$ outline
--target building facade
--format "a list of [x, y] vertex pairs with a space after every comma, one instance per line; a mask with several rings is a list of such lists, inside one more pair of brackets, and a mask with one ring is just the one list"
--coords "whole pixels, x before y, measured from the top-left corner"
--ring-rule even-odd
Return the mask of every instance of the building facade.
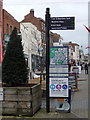
[[[40, 49], [43, 49], [43, 54], [42, 52], [43, 57], [43, 61], [45, 64], [46, 60], [45, 62], [46, 58], [46, 45], [45, 32], [45, 21], [41, 18], [35, 17], [34, 12], [33, 8], [32, 10], [31, 8], [29, 15], [28, 13], [25, 17], [24, 15], [24, 19], [19, 23], [31, 23], [36, 27], [39, 32], [40, 30], [41, 35], [41, 39], [39, 45]], [[54, 34], [54, 33], [50, 31], [50, 46], [53, 46], [53, 42], [56, 41], [60, 42], [59, 41], [60, 39], [60, 35], [56, 34]]]
[[2, 37], [3, 42], [4, 50], [6, 50], [6, 47], [10, 37], [10, 34], [13, 32], [11, 31], [15, 28], [13, 27], [16, 27], [19, 33], [20, 29], [20, 26], [18, 21], [10, 14], [5, 10], [3, 9], [2, 13], [3, 15], [2, 14], [3, 24]]
[[0, 65], [2, 62], [3, 57], [2, 54], [3, 54], [2, 51], [2, 14], [3, 4], [3, 0], [0, 0]]
[[[24, 15], [24, 18], [21, 22], [25, 23], [23, 22], [29, 22], [36, 26], [37, 28], [41, 33], [41, 41], [40, 45], [42, 46], [43, 50], [43, 55], [47, 54], [46, 53], [46, 46], [45, 33], [45, 22], [42, 18], [38, 18], [34, 16], [34, 11], [35, 10], [31, 9], [29, 15], [28, 13], [25, 17]], [[61, 39], [62, 41], [62, 37], [58, 34], [54, 33], [50, 31], [50, 46], [53, 46], [53, 43], [58, 41], [59, 43]]]
[[44, 46], [45, 43], [46, 45], [45, 38], [45, 22], [42, 18], [38, 18], [34, 16], [34, 9], [32, 9], [31, 8], [30, 13], [25, 16], [24, 17], [24, 18], [21, 22], [25, 23], [24, 22], [26, 23], [27, 22], [31, 23], [37, 27], [37, 28], [41, 33], [41, 40], [42, 40], [40, 44], [42, 44]]
[[80, 60], [80, 64], [84, 63], [84, 54], [83, 49], [81, 49], [79, 50]]
[[[88, 27], [90, 30], [90, 0], [88, 3]], [[90, 47], [90, 32], [88, 32], [88, 46]], [[88, 61], [90, 64], [90, 48], [88, 50]]]
[[20, 25], [20, 30], [22, 37], [22, 43], [25, 56], [26, 59], [27, 57], [27, 63], [29, 70], [30, 74], [29, 78], [30, 76], [30, 80], [32, 76], [31, 75], [32, 71], [34, 70], [34, 72], [37, 68], [38, 70], [40, 66], [40, 58], [39, 51], [38, 51], [40, 46], [39, 43], [41, 43], [41, 33], [37, 28], [36, 26], [29, 22], [24, 23], [26, 22], [21, 22]]
[[58, 45], [59, 47], [62, 43], [63, 38], [59, 35], [61, 34], [53, 33], [52, 32], [52, 36], [51, 45], [56, 46]]
[[77, 65], [80, 59], [79, 50], [79, 45], [77, 43], [67, 42], [68, 43], [63, 43], [64, 46], [68, 46], [69, 48], [69, 62], [75, 62]]

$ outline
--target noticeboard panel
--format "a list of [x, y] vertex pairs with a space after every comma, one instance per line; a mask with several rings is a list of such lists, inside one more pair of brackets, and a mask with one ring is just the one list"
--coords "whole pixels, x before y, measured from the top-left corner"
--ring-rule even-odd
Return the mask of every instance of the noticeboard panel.
[[53, 46], [55, 47], [51, 47], [50, 50], [50, 58], [49, 73], [49, 87], [50, 97], [57, 97], [55, 98], [60, 97], [58, 98], [63, 97], [68, 97], [68, 47], [66, 46]]
[[69, 85], [72, 89], [76, 89], [77, 87], [77, 78], [75, 73], [71, 73], [73, 74], [69, 74], [69, 78], [68, 83], [69, 81]]
[[55, 78], [50, 78], [50, 84], [49, 88], [50, 86], [50, 92], [49, 90], [50, 97], [68, 97], [68, 78], [57, 78], [53, 77]]

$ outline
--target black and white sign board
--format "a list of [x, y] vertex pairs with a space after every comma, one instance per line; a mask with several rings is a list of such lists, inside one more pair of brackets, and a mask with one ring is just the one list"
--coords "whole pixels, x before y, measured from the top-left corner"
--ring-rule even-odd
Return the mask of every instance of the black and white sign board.
[[75, 28], [75, 17], [51, 17], [51, 24], [50, 29], [53, 30], [74, 30]]
[[75, 73], [71, 73], [73, 74], [69, 74], [69, 85], [72, 89], [76, 89], [77, 87], [77, 78]]
[[4, 100], [3, 99], [3, 88], [0, 87], [0, 101]]
[[63, 97], [68, 97], [68, 78], [59, 78], [55, 77], [57, 78], [50, 78], [50, 97], [60, 97], [58, 98]]

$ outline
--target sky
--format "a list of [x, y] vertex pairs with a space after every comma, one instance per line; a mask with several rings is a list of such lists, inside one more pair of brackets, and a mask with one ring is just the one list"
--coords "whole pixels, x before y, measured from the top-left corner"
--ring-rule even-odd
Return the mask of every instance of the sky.
[[9, 12], [16, 20], [20, 22], [24, 17], [26, 15], [30, 12], [30, 9], [34, 9], [34, 12], [36, 17], [40, 17], [44, 19], [45, 21], [46, 8], [50, 8], [50, 11], [51, 17], [75, 17], [75, 30], [55, 30], [51, 31], [60, 34], [63, 38], [63, 42], [67, 42], [71, 41], [80, 45], [81, 46], [83, 46], [83, 50], [86, 55], [88, 53], [88, 49], [85, 48], [88, 46], [88, 32], [85, 28], [84, 26], [85, 24], [88, 28], [88, 4], [89, 0], [52, 0], [32, 0], [3, 0], [3, 8]]

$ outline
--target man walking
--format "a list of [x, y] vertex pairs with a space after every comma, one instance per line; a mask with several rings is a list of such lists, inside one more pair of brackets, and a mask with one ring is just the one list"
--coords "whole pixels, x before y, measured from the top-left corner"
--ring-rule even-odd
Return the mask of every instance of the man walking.
[[88, 64], [86, 62], [85, 67], [85, 74], [88, 74]]

